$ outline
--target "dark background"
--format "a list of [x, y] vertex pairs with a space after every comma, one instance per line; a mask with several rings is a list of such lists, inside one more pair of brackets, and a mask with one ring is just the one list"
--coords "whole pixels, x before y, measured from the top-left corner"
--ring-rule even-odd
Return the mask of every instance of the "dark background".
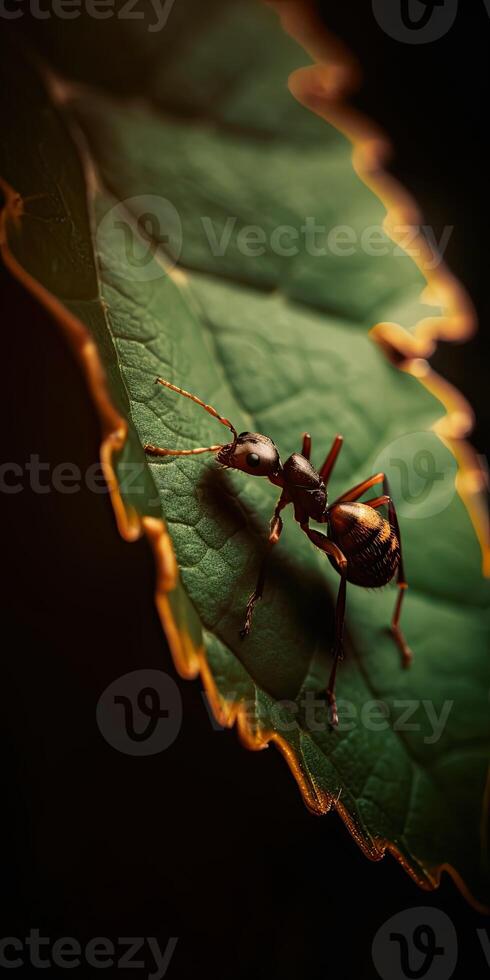
[[[198, 684], [178, 680], [184, 710], [182, 731], [172, 747], [159, 756], [137, 759], [120, 754], [104, 742], [95, 724], [95, 706], [104, 688], [117, 676], [142, 667], [162, 668], [175, 675], [152, 601], [153, 561], [145, 543], [125, 544], [118, 536], [107, 496], [88, 493], [38, 495], [27, 490], [3, 497], [2, 537], [6, 577], [2, 592], [3, 678], [0, 709], [4, 830], [2, 842], [0, 935], [23, 937], [35, 926], [52, 939], [71, 935], [83, 943], [96, 936], [157, 936], [163, 947], [170, 935], [180, 937], [167, 977], [197, 977], [204, 971], [217, 978], [321, 978], [334, 975], [340, 980], [376, 978], [370, 952], [373, 935], [387, 918], [403, 908], [426, 905], [446, 910], [457, 927], [460, 954], [456, 977], [484, 975], [486, 966], [475, 928], [489, 924], [469, 907], [446, 875], [438, 892], [422, 893], [390, 856], [376, 865], [364, 859], [337, 817], [316, 818], [308, 813], [285, 763], [274, 749], [254, 754], [240, 747], [235, 732], [214, 732]], [[484, 139], [488, 19], [483, 2], [463, 3], [449, 35], [427, 46], [398, 44], [381, 32], [368, 4], [345, 0], [328, 8], [328, 24], [359, 56], [366, 78], [356, 102], [381, 123], [394, 143], [393, 169], [413, 193], [438, 237], [444, 224], [455, 226], [445, 258], [470, 291], [480, 316], [480, 335], [463, 346], [441, 345], [432, 363], [466, 393], [478, 416], [473, 441], [480, 453], [487, 453], [489, 432], [488, 368], [484, 356], [487, 333], [487, 260], [483, 191], [488, 170]], [[98, 460], [99, 426], [78, 368], [52, 322], [21, 289], [2, 274], [4, 365], [0, 390], [1, 415], [5, 423], [3, 458], [24, 464], [33, 452], [52, 465], [70, 460], [84, 470]]]

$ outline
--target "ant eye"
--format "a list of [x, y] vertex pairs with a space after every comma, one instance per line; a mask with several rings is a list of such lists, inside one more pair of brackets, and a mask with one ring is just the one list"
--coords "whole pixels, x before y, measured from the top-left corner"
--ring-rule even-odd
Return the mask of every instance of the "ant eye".
[[256, 467], [260, 465], [260, 457], [255, 453], [249, 453], [246, 458], [247, 464], [251, 467]]

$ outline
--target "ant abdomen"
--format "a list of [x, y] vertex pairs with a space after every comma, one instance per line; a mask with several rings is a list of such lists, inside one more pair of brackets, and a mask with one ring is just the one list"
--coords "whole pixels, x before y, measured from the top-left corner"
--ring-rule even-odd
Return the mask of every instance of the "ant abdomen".
[[331, 507], [328, 516], [331, 537], [342, 551], [348, 561], [347, 581], [353, 584], [376, 589], [385, 585], [393, 578], [398, 566], [400, 557], [400, 548], [398, 538], [394, 529], [386, 518], [377, 510], [365, 504], [357, 502], [348, 502]]

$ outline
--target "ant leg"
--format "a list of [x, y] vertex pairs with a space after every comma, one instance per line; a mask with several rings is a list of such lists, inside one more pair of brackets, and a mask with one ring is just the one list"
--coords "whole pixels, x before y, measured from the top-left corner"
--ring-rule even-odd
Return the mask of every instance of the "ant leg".
[[388, 495], [382, 495], [376, 498], [372, 498], [366, 501], [365, 500], [365, 505], [370, 507], [376, 509], [382, 506], [390, 503], [391, 499]]
[[[358, 484], [342, 494], [330, 505], [329, 509], [330, 509], [340, 503], [351, 502], [357, 501], [362, 494], [377, 483], [383, 483], [383, 489], [385, 489], [385, 484], [386, 478], [384, 473], [380, 472]], [[384, 492], [388, 495], [388, 490]]]
[[323, 534], [311, 528], [306, 523], [301, 525], [302, 529], [313, 543], [327, 554], [334, 558], [341, 578], [337, 599], [335, 614], [335, 627], [334, 660], [327, 688], [327, 697], [330, 708], [330, 718], [332, 726], [337, 726], [339, 721], [336, 701], [335, 690], [337, 669], [339, 661], [343, 659], [343, 630], [345, 617], [347, 573], [347, 560], [338, 546]]
[[270, 531], [268, 539], [268, 546], [266, 554], [261, 563], [257, 583], [254, 591], [250, 596], [247, 603], [244, 627], [240, 631], [240, 635], [243, 640], [250, 631], [255, 604], [262, 598], [264, 589], [268, 558], [273, 546], [278, 542], [283, 528], [283, 523], [279, 512], [290, 502], [287, 494], [283, 492], [277, 504], [272, 518], [270, 524]]
[[409, 667], [413, 658], [412, 652], [409, 648], [399, 624], [400, 622], [403, 599], [408, 586], [405, 575], [403, 559], [401, 537], [395, 505], [389, 492], [389, 485], [387, 477], [383, 473], [383, 488], [385, 492], [382, 496], [366, 501], [366, 505], [375, 509], [385, 504], [388, 504], [388, 516], [389, 522], [397, 537], [400, 550], [400, 555], [397, 573], [398, 594], [391, 624], [391, 630], [402, 656], [402, 667]]
[[336, 435], [331, 448], [322, 466], [319, 471], [320, 478], [327, 484], [335, 464], [343, 443], [343, 438], [340, 434]]
[[302, 448], [301, 453], [309, 462], [311, 455], [311, 437], [309, 433], [304, 433], [303, 435]]
[[402, 666], [406, 668], [410, 666], [413, 658], [413, 654], [408, 645], [399, 624], [400, 622], [403, 599], [408, 586], [404, 569], [403, 555], [401, 537], [398, 519], [395, 505], [391, 496], [389, 484], [387, 477], [383, 474], [383, 489], [385, 494], [389, 499], [388, 508], [390, 525], [393, 527], [398, 539], [400, 551], [400, 555], [397, 574], [398, 595], [391, 623], [391, 630], [394, 638], [400, 650], [402, 657]]
[[413, 659], [413, 654], [406, 641], [403, 633], [399, 625], [403, 598], [408, 587], [408, 583], [403, 580], [403, 572], [402, 574], [399, 567], [397, 578], [397, 583], [399, 591], [391, 624], [391, 630], [395, 640], [401, 652], [402, 658], [402, 667], [407, 668], [410, 666]]

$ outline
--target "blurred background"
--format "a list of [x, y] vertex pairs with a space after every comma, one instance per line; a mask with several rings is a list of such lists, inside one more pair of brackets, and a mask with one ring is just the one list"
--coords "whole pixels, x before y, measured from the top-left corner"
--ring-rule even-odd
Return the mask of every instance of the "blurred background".
[[[320, 819], [309, 814], [283, 760], [273, 748], [255, 755], [240, 747], [236, 733], [214, 731], [198, 683], [178, 682], [184, 705], [181, 736], [163, 754], [139, 759], [117, 753], [103, 740], [95, 724], [95, 705], [112, 678], [143, 666], [174, 672], [153, 604], [153, 562], [146, 543], [126, 544], [118, 536], [108, 498], [85, 490], [74, 495], [21, 493], [4, 497], [3, 538], [7, 575], [2, 591], [3, 644], [0, 724], [4, 799], [1, 935], [25, 936], [33, 926], [52, 937], [157, 936], [163, 947], [171, 935], [180, 937], [167, 977], [195, 977], [206, 971], [216, 978], [375, 978], [370, 948], [376, 931], [388, 917], [405, 908], [427, 905], [447, 911], [457, 929], [460, 954], [456, 977], [466, 975], [470, 966], [483, 976], [486, 966], [475, 928], [489, 924], [469, 907], [446, 875], [438, 892], [422, 893], [391, 857], [372, 865], [362, 855], [336, 816]], [[347, 0], [342, 4], [324, 4], [326, 24], [357, 54], [365, 77], [355, 103], [381, 124], [394, 143], [392, 169], [418, 201], [437, 238], [445, 225], [453, 226], [445, 257], [450, 267], [465, 284], [478, 310], [480, 333], [465, 345], [440, 345], [431, 363], [466, 394], [477, 416], [472, 442], [485, 458], [489, 448], [487, 250], [483, 195], [487, 180], [483, 91], [487, 80], [488, 15], [484, 3], [461, 4], [453, 28], [435, 44], [401, 45], [381, 31], [368, 4]], [[98, 461], [99, 425], [79, 370], [49, 317], [1, 270], [4, 368], [0, 391], [4, 433], [3, 458], [23, 463], [33, 453], [55, 465], [70, 459], [83, 471]]]

